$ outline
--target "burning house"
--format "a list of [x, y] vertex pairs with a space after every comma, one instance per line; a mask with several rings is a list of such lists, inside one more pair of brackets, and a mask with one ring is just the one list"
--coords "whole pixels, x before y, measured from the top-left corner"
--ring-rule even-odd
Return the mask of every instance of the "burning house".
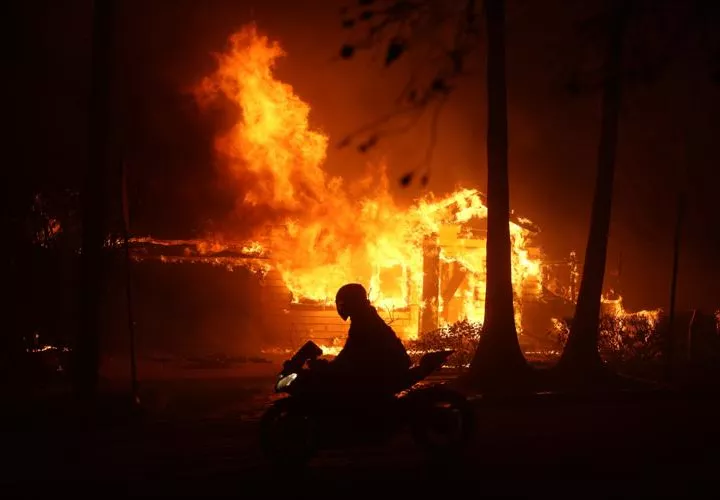
[[[358, 281], [368, 285], [371, 298], [381, 314], [404, 339], [413, 339], [425, 333], [464, 319], [481, 323], [484, 311], [485, 276], [484, 261], [486, 232], [483, 219], [475, 218], [464, 224], [442, 224], [438, 231], [427, 235], [416, 246], [406, 250], [409, 262], [364, 269], [360, 266], [354, 269], [368, 274], [338, 274], [337, 283], [323, 280], [328, 275], [319, 274], [313, 279], [323, 295], [308, 296], [302, 293], [302, 288], [292, 288], [273, 257], [272, 238], [267, 237], [250, 245], [244, 245], [192, 240], [158, 240], [150, 238], [134, 238], [133, 253], [136, 260], [213, 265], [229, 268], [242, 267], [254, 271], [260, 284], [260, 309], [257, 314], [263, 329], [273, 338], [285, 339], [291, 345], [297, 345], [311, 338], [331, 351], [344, 340], [348, 325], [339, 318], [334, 308], [334, 293], [346, 281]], [[521, 313], [542, 302], [541, 283], [536, 272], [528, 278], [518, 279], [517, 310], [517, 329], [522, 332], [527, 328], [528, 318]], [[528, 246], [526, 258], [540, 262], [540, 250]], [[417, 269], [409, 267], [414, 263]]]
[[[416, 249], [416, 260], [421, 261], [420, 281], [413, 280], [407, 268], [401, 265], [381, 269], [375, 276], [359, 277], [358, 281], [370, 284], [370, 297], [388, 297], [390, 290], [397, 289], [391, 299], [374, 300], [382, 316], [406, 339], [413, 339], [428, 332], [464, 319], [481, 322], [483, 313], [485, 272], [484, 265], [473, 268], [464, 264], [457, 256], [470, 254], [484, 261], [485, 245], [485, 230], [471, 225], [448, 225], [440, 226], [440, 231], [425, 237], [421, 246]], [[348, 326], [336, 314], [333, 301], [334, 289], [329, 288], [327, 297], [322, 300], [312, 300], [294, 296], [280, 273], [271, 269], [263, 279], [263, 302], [267, 328], [283, 332], [283, 336], [298, 344], [307, 339], [312, 339], [326, 346], [338, 346], [346, 334]], [[537, 300], [540, 281], [531, 278], [523, 281], [521, 290], [525, 294], [518, 297], [518, 306]], [[518, 314], [518, 328], [524, 328], [522, 315]], [[540, 252], [532, 247], [527, 253]]]
[[[167, 262], [201, 262], [253, 269], [261, 281], [261, 327], [295, 344], [311, 338], [329, 346], [340, 344], [348, 328], [334, 311], [334, 294], [344, 283], [361, 282], [368, 288], [371, 300], [402, 337], [409, 339], [463, 319], [482, 324], [485, 304], [485, 226], [487, 208], [482, 194], [474, 189], [459, 189], [442, 197], [428, 194], [406, 207], [392, 197], [384, 165], [370, 165], [364, 178], [352, 181], [329, 175], [324, 166], [329, 138], [310, 125], [310, 106], [295, 94], [291, 86], [274, 78], [273, 65], [285, 52], [250, 25], [230, 38], [228, 51], [217, 55], [217, 70], [201, 81], [195, 92], [201, 108], [220, 101], [223, 106], [231, 105], [238, 111], [235, 123], [215, 139], [215, 151], [224, 181], [237, 193], [235, 218], [241, 239], [229, 228], [221, 237], [202, 241], [163, 241], [135, 238], [136, 258], [159, 258]], [[529, 220], [513, 216], [510, 222], [513, 280], [516, 303], [516, 324], [521, 335], [544, 316], [542, 329], [550, 326], [551, 314], [537, 313], [544, 296], [553, 294], [542, 285], [547, 273], [540, 250], [531, 242], [538, 229]]]

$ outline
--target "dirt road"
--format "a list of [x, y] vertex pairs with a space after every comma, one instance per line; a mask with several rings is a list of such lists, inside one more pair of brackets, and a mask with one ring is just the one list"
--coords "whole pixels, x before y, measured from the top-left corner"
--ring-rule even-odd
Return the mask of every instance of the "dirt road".
[[[385, 447], [349, 450], [322, 454], [307, 471], [291, 480], [319, 483], [371, 480], [391, 480], [417, 486], [424, 482], [473, 480], [507, 489], [509, 477], [513, 488], [534, 489], [558, 480], [604, 480], [640, 481], [637, 487], [665, 490], [690, 478], [712, 480], [720, 463], [718, 423], [720, 405], [709, 397], [633, 396], [582, 400], [543, 395], [524, 402], [477, 402], [477, 432], [466, 457], [454, 464], [430, 464], [405, 434]], [[166, 394], [165, 411], [129, 425], [116, 422], [112, 425], [28, 430], [5, 429], [2, 438], [8, 460], [2, 470], [3, 484], [26, 491], [55, 487], [49, 481], [62, 479], [61, 488], [79, 484], [90, 487], [86, 480], [102, 480], [136, 493], [205, 491], [236, 492], [253, 483], [282, 487], [289, 484], [281, 479], [294, 471], [274, 471], [262, 457], [258, 443], [258, 418], [268, 401], [267, 381], [261, 377], [253, 382], [242, 379], [212, 380], [177, 383], [155, 389]]]

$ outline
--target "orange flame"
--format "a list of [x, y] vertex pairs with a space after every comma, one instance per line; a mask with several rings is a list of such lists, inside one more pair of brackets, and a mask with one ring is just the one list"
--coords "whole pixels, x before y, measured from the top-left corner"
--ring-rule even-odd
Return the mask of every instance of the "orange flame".
[[[368, 286], [372, 301], [380, 307], [389, 309], [408, 308], [422, 309], [423, 269], [423, 241], [431, 235], [439, 242], [441, 263], [454, 263], [465, 272], [465, 278], [451, 295], [440, 299], [439, 309], [453, 308], [457, 319], [483, 320], [485, 285], [485, 239], [469, 235], [467, 228], [488, 215], [478, 190], [461, 189], [442, 197], [428, 195], [407, 208], [399, 207], [391, 196], [384, 165], [372, 165], [362, 180], [349, 184], [343, 179], [329, 176], [323, 168], [329, 138], [309, 125], [310, 107], [295, 94], [291, 86], [274, 79], [273, 65], [284, 53], [278, 44], [259, 34], [255, 26], [250, 26], [231, 36], [227, 52], [217, 55], [218, 67], [216, 72], [203, 80], [197, 89], [198, 101], [203, 105], [219, 97], [231, 102], [240, 112], [238, 122], [216, 140], [216, 152], [233, 180], [238, 183], [238, 210], [264, 211], [268, 224], [257, 228], [254, 241], [243, 244], [255, 253], [267, 255], [270, 266], [280, 274], [295, 301], [331, 302], [337, 289], [346, 282], [360, 282]], [[518, 299], [518, 327], [521, 313], [520, 296], [529, 293], [539, 294], [541, 287], [541, 262], [528, 251], [529, 230], [511, 223], [513, 280]], [[403, 334], [411, 337], [418, 333], [411, 328]]]

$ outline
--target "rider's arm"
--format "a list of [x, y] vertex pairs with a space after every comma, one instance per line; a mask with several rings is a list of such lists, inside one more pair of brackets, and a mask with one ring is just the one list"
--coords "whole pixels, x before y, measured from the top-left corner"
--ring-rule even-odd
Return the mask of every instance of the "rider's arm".
[[344, 345], [342, 350], [338, 354], [333, 361], [333, 365], [338, 366], [354, 365], [357, 361], [358, 355], [358, 349], [361, 347], [358, 343], [356, 338], [351, 334], [349, 334]]

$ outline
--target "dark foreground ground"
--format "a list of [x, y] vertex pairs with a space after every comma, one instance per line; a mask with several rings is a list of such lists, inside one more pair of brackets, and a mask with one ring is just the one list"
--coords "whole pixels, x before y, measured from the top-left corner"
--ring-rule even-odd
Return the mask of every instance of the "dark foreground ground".
[[[712, 495], [720, 473], [720, 403], [711, 394], [631, 394], [586, 398], [542, 394], [522, 402], [476, 401], [478, 429], [466, 456], [454, 463], [431, 464], [414, 446], [408, 436], [401, 436], [389, 446], [324, 453], [305, 472], [273, 470], [261, 456], [257, 438], [257, 421], [269, 398], [268, 376], [259, 376], [204, 377], [160, 381], [145, 385], [146, 407], [152, 407], [150, 414], [129, 423], [121, 410], [111, 406], [100, 422], [84, 422], [71, 414], [46, 415], [35, 422], [7, 422], [0, 436], [4, 457], [0, 474], [5, 492], [51, 494], [84, 492], [98, 498], [113, 494], [224, 494], [241, 495], [257, 491], [270, 496], [292, 485], [307, 483], [314, 489], [334, 484], [378, 481], [399, 483], [413, 491], [428, 493], [427, 483], [443, 483], [454, 489], [471, 480], [480, 493], [505, 493], [560, 494], [566, 488], [575, 499], [595, 494], [657, 493], [681, 495], [703, 490]], [[584, 490], [575, 490], [572, 481], [584, 481]], [[46, 413], [58, 411], [48, 406]]]

